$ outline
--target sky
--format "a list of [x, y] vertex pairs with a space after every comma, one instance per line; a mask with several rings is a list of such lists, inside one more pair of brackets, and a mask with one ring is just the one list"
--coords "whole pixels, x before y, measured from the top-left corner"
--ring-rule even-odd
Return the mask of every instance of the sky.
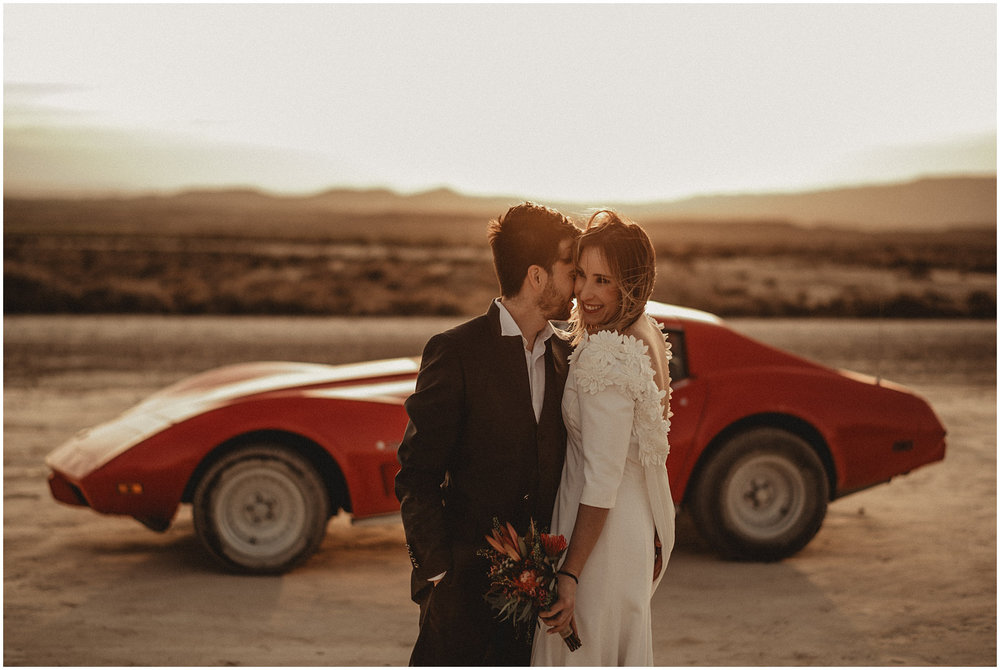
[[387, 188], [406, 193], [445, 187], [469, 194], [593, 202], [666, 200], [701, 194], [804, 190], [950, 174], [996, 174], [996, 4], [632, 4], [172, 4], [4, 4], [4, 187], [7, 194], [88, 191], [168, 191], [196, 187], [253, 187], [280, 193], [311, 193], [334, 187]]

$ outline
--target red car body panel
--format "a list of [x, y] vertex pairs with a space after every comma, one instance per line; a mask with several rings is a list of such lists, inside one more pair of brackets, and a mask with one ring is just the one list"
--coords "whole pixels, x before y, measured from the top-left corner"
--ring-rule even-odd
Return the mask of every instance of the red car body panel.
[[[321, 446], [329, 453], [346, 482], [350, 511], [359, 518], [392, 512], [399, 508], [391, 484], [398, 467], [395, 452], [408, 420], [402, 404], [413, 388], [418, 363], [409, 358], [358, 365], [332, 366], [274, 362], [240, 364], [212, 370], [170, 386], [106, 425], [82, 432], [51, 453], [45, 460], [51, 469], [50, 487], [55, 498], [69, 504], [85, 504], [102, 513], [129, 515], [161, 526], [171, 520], [181, 502], [189, 500], [193, 476], [210, 453], [235, 439], [252, 434], [296, 436]], [[111, 440], [115, 427], [150, 426], [131, 430], [136, 443], [123, 449]]]
[[828, 467], [832, 468], [831, 487], [835, 497], [889, 480], [893, 477], [944, 457], [944, 428], [926, 401], [899, 385], [854, 373], [834, 370], [743, 337], [718, 323], [694, 322], [685, 327], [691, 383], [674, 389], [675, 414], [682, 410], [686, 398], [694, 396], [701, 411], [692, 443], [672, 427], [671, 444], [671, 484], [680, 487], [674, 497], [683, 498], [684, 489], [705, 447], [731, 427], [750, 421], [791, 422], [810, 427], [821, 439]]
[[[313, 446], [313, 455], [341, 477], [346, 489], [340, 504], [357, 519], [398, 511], [392, 483], [398, 468], [396, 449], [408, 422], [402, 403], [413, 389], [418, 366], [415, 359], [395, 359], [342, 366], [271, 362], [238, 364], [196, 375], [159, 392], [113, 421], [78, 434], [47, 456], [53, 497], [68, 504], [86, 505], [99, 512], [134, 516], [154, 528], [166, 528], [181, 502], [188, 502], [203, 466], [227, 445], [248, 435], [267, 435]], [[789, 426], [806, 435], [827, 466], [833, 498], [873, 485], [945, 457], [944, 428], [924, 399], [894, 384], [828, 368], [738, 335], [710, 314], [651, 303], [650, 310], [672, 334], [677, 362], [687, 374], [674, 380], [668, 469], [674, 498], [681, 502], [703, 454], [730, 431], [755, 423]]]

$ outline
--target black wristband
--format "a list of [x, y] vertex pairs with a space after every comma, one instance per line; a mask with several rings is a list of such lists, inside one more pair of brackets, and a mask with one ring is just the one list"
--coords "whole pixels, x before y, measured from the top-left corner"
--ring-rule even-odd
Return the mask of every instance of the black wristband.
[[556, 574], [563, 575], [570, 577], [575, 583], [579, 584], [579, 580], [577, 576], [570, 572], [565, 570], [558, 570]]

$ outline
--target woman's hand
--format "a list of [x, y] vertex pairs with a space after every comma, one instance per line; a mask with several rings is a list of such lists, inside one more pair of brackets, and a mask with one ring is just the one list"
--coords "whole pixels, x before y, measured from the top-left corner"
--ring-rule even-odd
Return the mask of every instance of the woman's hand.
[[603, 528], [609, 512], [609, 508], [599, 508], [580, 503], [578, 508], [577, 517], [565, 557], [557, 575], [557, 601], [545, 611], [539, 613], [539, 618], [549, 626], [548, 634], [559, 633], [565, 637], [571, 632], [576, 632], [574, 617], [578, 580]]
[[563, 574], [557, 574], [558, 598], [549, 609], [539, 613], [540, 618], [548, 627], [547, 634], [562, 633], [571, 630], [575, 633], [575, 623], [573, 619], [575, 608], [575, 600], [577, 584], [570, 576]]

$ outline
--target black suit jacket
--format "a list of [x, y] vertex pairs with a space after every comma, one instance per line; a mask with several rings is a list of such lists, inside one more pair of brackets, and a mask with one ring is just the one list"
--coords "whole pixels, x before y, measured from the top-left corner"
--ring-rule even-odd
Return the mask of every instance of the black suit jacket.
[[522, 337], [502, 337], [498, 307], [493, 303], [486, 314], [431, 338], [425, 347], [415, 391], [404, 404], [410, 420], [397, 454], [402, 467], [394, 482], [413, 568], [412, 597], [419, 603], [430, 578], [446, 571], [482, 570], [485, 585], [485, 562], [474, 553], [485, 546], [484, 536], [491, 531], [494, 518], [510, 522], [523, 534], [532, 518], [545, 530], [549, 526], [565, 455], [566, 434], [561, 415], [561, 400], [567, 372], [570, 344], [555, 334], [545, 344], [545, 394], [539, 421], [534, 417]]

